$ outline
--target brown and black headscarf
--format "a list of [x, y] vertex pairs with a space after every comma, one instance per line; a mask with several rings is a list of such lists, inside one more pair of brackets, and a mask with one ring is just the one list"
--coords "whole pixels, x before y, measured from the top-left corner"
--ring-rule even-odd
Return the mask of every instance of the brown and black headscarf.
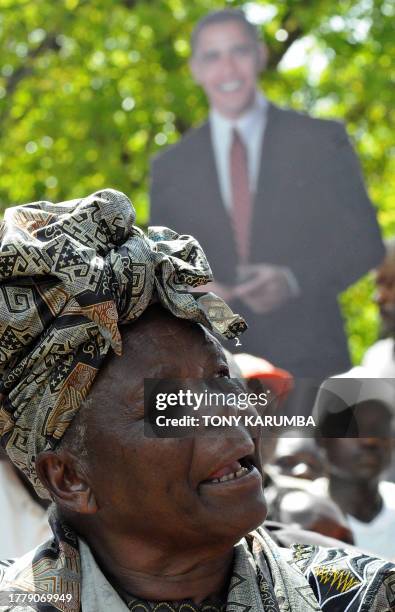
[[206, 283], [212, 279], [210, 267], [198, 242], [190, 236], [179, 235], [170, 229], [162, 227], [150, 227], [146, 234], [134, 225], [135, 213], [130, 201], [124, 194], [114, 190], [106, 189], [83, 198], [55, 204], [44, 201], [8, 208], [0, 225], [0, 438], [10, 458], [29, 478], [41, 496], [47, 495], [35, 473], [35, 458], [39, 452], [55, 447], [76, 414], [110, 348], [120, 355], [122, 347], [119, 325], [135, 321], [151, 303], [158, 301], [176, 316], [197, 322], [228, 338], [236, 336], [247, 328], [244, 320], [233, 313], [223, 301], [213, 294], [194, 295], [189, 289]]

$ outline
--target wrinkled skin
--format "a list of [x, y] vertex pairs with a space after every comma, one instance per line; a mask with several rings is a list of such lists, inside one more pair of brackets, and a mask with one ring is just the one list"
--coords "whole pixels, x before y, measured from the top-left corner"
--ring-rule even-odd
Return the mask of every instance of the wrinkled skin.
[[[138, 596], [155, 599], [178, 599], [190, 597], [197, 601], [224, 588], [232, 559], [232, 548], [236, 541], [264, 520], [266, 512], [257, 448], [249, 432], [241, 428], [237, 438], [213, 437], [158, 439], [144, 437], [144, 378], [212, 378], [228, 376], [228, 366], [220, 344], [201, 326], [177, 319], [159, 307], [152, 307], [138, 321], [123, 330], [123, 355], [108, 360], [91, 392], [91, 407], [87, 408], [87, 466], [83, 466], [66, 452], [54, 458], [53, 453], [44, 454], [38, 461], [39, 472], [64, 516], [87, 541], [104, 571], [125, 590]], [[256, 467], [246, 476], [237, 480], [214, 484], [204, 482], [216, 470], [245, 456], [252, 458]]]
[[[262, 520], [264, 504], [259, 479], [254, 487], [245, 489], [234, 484], [235, 492], [231, 487], [200, 484], [223, 462], [224, 457], [235, 459], [256, 453], [254, 445], [247, 430], [236, 439], [217, 438], [155, 439], [144, 437], [144, 423], [143, 378], [211, 378], [228, 376], [227, 362], [220, 344], [203, 328], [164, 315], [159, 322], [152, 320], [142, 324], [125, 336], [123, 358], [112, 360], [103, 374], [98, 392], [108, 395], [111, 412], [100, 410], [89, 430], [89, 445], [94, 451], [93, 458], [99, 508], [111, 508], [108, 521], [126, 533], [132, 528], [143, 537], [167, 539], [172, 548], [183, 546], [181, 534], [188, 538], [189, 545], [202, 546], [202, 529], [207, 539], [217, 539], [222, 536], [237, 538]], [[118, 405], [110, 398], [116, 388]], [[112, 478], [108, 478], [108, 465], [112, 465]], [[174, 540], [175, 527], [180, 537]]]

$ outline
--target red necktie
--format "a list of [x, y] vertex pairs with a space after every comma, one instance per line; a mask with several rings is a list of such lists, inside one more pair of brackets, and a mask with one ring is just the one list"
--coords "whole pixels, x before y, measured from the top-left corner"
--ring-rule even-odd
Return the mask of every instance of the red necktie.
[[235, 240], [240, 263], [246, 263], [249, 255], [249, 238], [251, 221], [252, 205], [252, 200], [249, 185], [248, 166], [247, 153], [246, 148], [239, 135], [237, 130], [233, 128], [233, 134], [230, 155], [231, 202], [232, 206], [231, 213]]

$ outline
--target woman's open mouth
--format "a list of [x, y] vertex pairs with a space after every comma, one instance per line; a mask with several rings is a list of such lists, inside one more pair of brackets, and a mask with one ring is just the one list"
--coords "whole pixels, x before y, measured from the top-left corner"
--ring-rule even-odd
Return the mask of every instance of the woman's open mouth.
[[215, 484], [222, 483], [233, 480], [238, 480], [244, 477], [254, 470], [255, 466], [250, 458], [245, 457], [235, 461], [234, 461], [213, 472], [208, 478], [204, 480], [201, 484]]

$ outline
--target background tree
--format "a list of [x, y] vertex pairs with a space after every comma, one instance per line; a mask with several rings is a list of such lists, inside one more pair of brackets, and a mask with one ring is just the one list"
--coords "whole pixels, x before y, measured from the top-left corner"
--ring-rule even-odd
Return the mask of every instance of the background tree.
[[[394, 192], [395, 170], [391, 152], [394, 121], [393, 65], [394, 47], [393, 25], [394, 5], [390, 0], [345, 0], [335, 3], [330, 0], [283, 0], [279, 2], [235, 2], [163, 0], [61, 0], [54, 2], [47, 0], [0, 0], [0, 42], [2, 57], [0, 76], [0, 211], [11, 204], [43, 199], [55, 201], [77, 197], [108, 185], [120, 189], [133, 198], [140, 223], [148, 219], [148, 181], [149, 159], [157, 150], [174, 142], [189, 128], [204, 118], [207, 108], [203, 94], [193, 83], [188, 70], [189, 38], [194, 23], [207, 11], [225, 6], [242, 7], [261, 30], [270, 51], [269, 66], [262, 78], [262, 87], [274, 102], [307, 111], [314, 115], [344, 119], [358, 150], [371, 196], [378, 209], [379, 220], [385, 235], [395, 234], [395, 208], [390, 199]], [[365, 278], [344, 294], [342, 300], [353, 357], [357, 361], [365, 347], [374, 340], [377, 332], [376, 309], [370, 304], [372, 281]]]

